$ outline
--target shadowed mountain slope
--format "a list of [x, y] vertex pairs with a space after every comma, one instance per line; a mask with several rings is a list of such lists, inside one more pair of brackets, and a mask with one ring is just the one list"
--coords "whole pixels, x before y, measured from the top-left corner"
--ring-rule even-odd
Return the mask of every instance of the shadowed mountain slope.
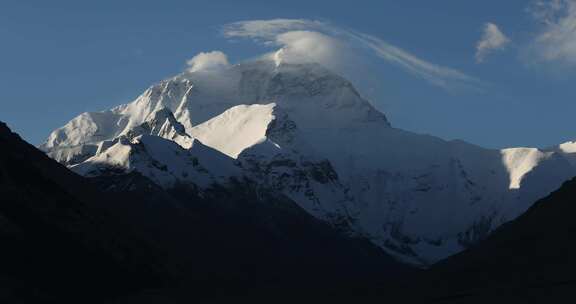
[[524, 214], [514, 221], [504, 225], [486, 240], [477, 245], [434, 266], [426, 276], [436, 283], [434, 293], [448, 302], [463, 303], [483, 302], [489, 299], [517, 301], [522, 300], [535, 302], [561, 300], [574, 297], [573, 291], [576, 286], [576, 243], [574, 239], [576, 224], [573, 217], [576, 212], [576, 178], [564, 183], [561, 188], [539, 201]]
[[199, 297], [208, 296], [215, 292], [240, 292], [258, 287], [288, 290], [359, 288], [373, 287], [412, 272], [366, 240], [349, 237], [307, 213], [287, 197], [264, 191], [249, 181], [237, 179], [227, 188], [214, 186], [200, 192], [192, 184], [178, 185], [168, 192], [137, 172], [127, 173], [110, 172], [93, 178], [80, 177], [49, 158], [1, 125], [0, 174], [0, 236], [4, 249], [1, 254], [1, 273], [6, 299], [13, 301], [20, 299], [27, 302], [95, 302], [147, 289], [181, 288]]

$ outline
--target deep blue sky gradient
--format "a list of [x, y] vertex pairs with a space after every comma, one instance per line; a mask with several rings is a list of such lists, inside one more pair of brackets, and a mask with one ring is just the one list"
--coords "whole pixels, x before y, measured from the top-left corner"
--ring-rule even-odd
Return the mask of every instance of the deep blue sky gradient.
[[[417, 78], [394, 66], [375, 61], [371, 67], [370, 82], [359, 86], [378, 108], [385, 112], [394, 126], [449, 139], [461, 139], [488, 147], [527, 146], [548, 146], [576, 138], [576, 127], [573, 120], [576, 109], [575, 71], [558, 66], [530, 65], [522, 56], [524, 47], [536, 30], [536, 24], [525, 11], [530, 1], [511, 0], [469, 1], [448, 0], [440, 1], [300, 1], [25, 1], [1, 0], [0, 5], [0, 120], [5, 121], [26, 139], [35, 144], [41, 143], [50, 132], [82, 112], [104, 110], [132, 100], [151, 84], [183, 70], [187, 59], [202, 51], [223, 50], [234, 63], [270, 50], [248, 41], [230, 42], [221, 35], [220, 28], [224, 24], [240, 20], [286, 18], [318, 19], [379, 37], [428, 61], [457, 69], [481, 80], [485, 85], [482, 91], [462, 90], [449, 92]], [[514, 41], [507, 50], [489, 57], [484, 65], [474, 62], [474, 48], [485, 22], [495, 22]]]

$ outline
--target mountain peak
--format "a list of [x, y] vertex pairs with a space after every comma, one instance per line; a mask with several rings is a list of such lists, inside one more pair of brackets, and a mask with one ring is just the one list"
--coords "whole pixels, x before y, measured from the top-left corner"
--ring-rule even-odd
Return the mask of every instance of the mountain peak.
[[140, 125], [129, 130], [126, 134], [129, 138], [133, 138], [143, 134], [159, 136], [174, 141], [184, 148], [191, 148], [194, 139], [188, 134], [186, 132], [185, 128], [181, 123], [177, 121], [170, 109], [164, 107], [152, 113], [146, 121]]
[[317, 63], [276, 62], [269, 57], [216, 70], [187, 72], [154, 85], [134, 101], [103, 112], [84, 113], [51, 134], [46, 148], [50, 156], [84, 174], [107, 172], [111, 168], [122, 168], [124, 172], [137, 171], [167, 189], [181, 183], [207, 186], [216, 183], [224, 187], [226, 179], [241, 176], [292, 199], [310, 213], [352, 234], [366, 236], [383, 249], [408, 262], [427, 265], [458, 251], [485, 237], [498, 226], [522, 213], [541, 195], [551, 191], [575, 172], [562, 156], [532, 149], [492, 150], [391, 128], [385, 116], [358, 93], [351, 82]]
[[[59, 161], [69, 164], [84, 160], [95, 152], [99, 143], [110, 140], [140, 128], [139, 133], [143, 132], [171, 139], [178, 137], [183, 139], [195, 134], [194, 129], [237, 105], [265, 105], [274, 103], [276, 109], [280, 109], [291, 116], [301, 130], [316, 129], [352, 129], [368, 123], [378, 127], [388, 127], [389, 124], [385, 116], [360, 95], [349, 81], [317, 63], [283, 63], [277, 66], [272, 60], [266, 58], [234, 65], [221, 70], [192, 73], [187, 72], [172, 78], [161, 81], [148, 89], [134, 101], [128, 104], [118, 106], [108, 111], [83, 113], [64, 126], [52, 132], [46, 142], [40, 147]], [[187, 148], [191, 141], [187, 139], [179, 144]], [[147, 126], [145, 131], [141, 129], [143, 123]]]

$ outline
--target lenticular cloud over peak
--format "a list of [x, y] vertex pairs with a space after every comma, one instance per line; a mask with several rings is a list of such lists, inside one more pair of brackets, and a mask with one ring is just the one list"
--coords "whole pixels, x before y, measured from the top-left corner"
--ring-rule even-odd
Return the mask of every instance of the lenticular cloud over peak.
[[225, 37], [230, 39], [237, 38], [251, 39], [266, 46], [279, 47], [282, 51], [280, 60], [293, 63], [314, 61], [333, 69], [338, 70], [347, 58], [352, 58], [356, 55], [364, 55], [368, 54], [395, 66], [434, 85], [449, 89], [460, 86], [475, 87], [480, 86], [480, 81], [458, 70], [429, 62], [414, 55], [375, 36], [348, 29], [338, 27], [324, 21], [301, 19], [272, 19], [270, 20], [250, 20], [231, 23], [224, 26], [222, 31]]
[[345, 53], [341, 51], [345, 46], [343, 43], [327, 35], [313, 31], [289, 31], [276, 36], [276, 43], [283, 46], [281, 53], [277, 54], [277, 60], [289, 63], [301, 63], [316, 62], [323, 63], [328, 66], [336, 66], [341, 62]]

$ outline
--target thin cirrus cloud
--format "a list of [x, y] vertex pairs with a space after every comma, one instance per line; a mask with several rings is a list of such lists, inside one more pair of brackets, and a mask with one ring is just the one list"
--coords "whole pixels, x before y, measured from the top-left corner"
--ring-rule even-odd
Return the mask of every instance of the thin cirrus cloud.
[[576, 0], [552, 0], [548, 1], [536, 1], [529, 9], [529, 11], [535, 19], [541, 24], [541, 28], [529, 47], [531, 58], [539, 62], [556, 62], [572, 66], [576, 66]]
[[435, 85], [448, 89], [459, 87], [479, 87], [480, 81], [458, 70], [429, 62], [414, 55], [377, 37], [352, 30], [340, 28], [322, 21], [299, 19], [275, 19], [271, 20], [253, 20], [237, 22], [225, 25], [223, 29], [224, 36], [230, 38], [248, 38], [266, 45], [281, 48], [284, 61], [314, 61], [328, 66], [337, 68], [342, 59], [352, 56], [361, 49], [367, 50], [377, 57]]
[[478, 42], [476, 46], [476, 53], [475, 57], [477, 63], [481, 63], [485, 61], [486, 57], [490, 54], [496, 51], [503, 50], [510, 43], [510, 39], [504, 34], [496, 24], [488, 22], [484, 25], [483, 32], [481, 38]]

